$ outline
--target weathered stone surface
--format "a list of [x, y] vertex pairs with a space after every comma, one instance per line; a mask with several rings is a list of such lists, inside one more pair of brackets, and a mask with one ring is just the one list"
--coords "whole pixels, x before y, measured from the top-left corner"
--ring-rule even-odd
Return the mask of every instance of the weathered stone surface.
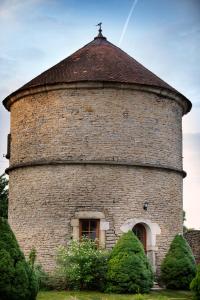
[[200, 230], [189, 230], [189, 231], [184, 234], [184, 235], [190, 246], [194, 255], [196, 262], [198, 265], [200, 262]]
[[[122, 233], [121, 226], [129, 219], [147, 219], [158, 225], [161, 231], [156, 237], [156, 247], [148, 249], [154, 252], [155, 260], [158, 270], [162, 259], [166, 253], [175, 234], [182, 233], [182, 173], [170, 171], [170, 168], [182, 171], [182, 130], [181, 126], [182, 108], [178, 103], [172, 99], [150, 93], [130, 89], [98, 88], [89, 89], [79, 88], [44, 92], [25, 96], [11, 105], [11, 133], [12, 137], [10, 166], [26, 163], [26, 167], [15, 168], [10, 173], [9, 221], [24, 251], [27, 255], [33, 246], [37, 249], [39, 262], [48, 270], [52, 270], [55, 265], [55, 255], [57, 247], [67, 243], [73, 236], [73, 226], [77, 228], [77, 212], [92, 211], [105, 217], [104, 222], [109, 222], [109, 229], [105, 230], [105, 242], [107, 248], [111, 248]], [[31, 166], [32, 162], [43, 162], [48, 164]], [[142, 208], [145, 201], [149, 203], [147, 211]], [[54, 162], [53, 166], [47, 163]], [[142, 167], [134, 166], [135, 163]]]
[[38, 160], [78, 160], [117, 161], [153, 164], [182, 169], [182, 148], [181, 127], [182, 109], [175, 101], [148, 93], [139, 91], [123, 90], [117, 90], [113, 89], [92, 89], [66, 90], [54, 91], [28, 96], [14, 103], [11, 108], [11, 122], [12, 146], [11, 165], [23, 162], [30, 162]]

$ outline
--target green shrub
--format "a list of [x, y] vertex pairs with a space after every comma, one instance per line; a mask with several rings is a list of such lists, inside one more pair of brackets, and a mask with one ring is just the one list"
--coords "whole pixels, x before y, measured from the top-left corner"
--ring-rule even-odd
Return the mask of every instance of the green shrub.
[[92, 290], [101, 290], [104, 288], [105, 280], [105, 276], [107, 269], [107, 262], [108, 254], [105, 250], [97, 249], [95, 242], [87, 239], [82, 239], [81, 243], [77, 241], [73, 241], [66, 247], [60, 247], [58, 254], [57, 261], [57, 274], [63, 278], [64, 278], [66, 288], [77, 290], [85, 290], [83, 289]]
[[16, 239], [6, 219], [0, 217], [0, 300], [35, 300], [37, 295], [38, 287], [37, 280], [34, 273], [29, 265], [26, 261], [24, 256], [20, 249]]
[[34, 273], [36, 277], [38, 284], [38, 289], [41, 290], [48, 290], [47, 286], [48, 284], [49, 278], [49, 274], [44, 271], [41, 265], [37, 264], [36, 265], [36, 261], [37, 253], [35, 248], [32, 248], [29, 254], [29, 257], [28, 262], [31, 269]]
[[44, 283], [44, 287], [43, 289], [49, 290], [53, 290], [62, 291], [68, 289], [67, 285], [66, 284], [66, 278], [61, 275], [61, 274], [54, 272], [55, 273], [48, 274], [47, 280]]
[[167, 288], [172, 289], [177, 289], [188, 290], [191, 281], [194, 277], [196, 272], [196, 267], [194, 258], [191, 250], [187, 242], [182, 235], [176, 235], [170, 246], [170, 248], [167, 254], [162, 263], [161, 268], [161, 281], [165, 284]]
[[190, 285], [190, 289], [194, 292], [195, 296], [195, 299], [200, 300], [200, 265], [198, 265], [197, 272], [195, 277], [192, 281]]
[[153, 274], [152, 269], [148, 260], [144, 252], [143, 246], [133, 232], [129, 230], [129, 232], [122, 235], [112, 250], [108, 264], [107, 281], [106, 292], [121, 293], [145, 293], [149, 291], [153, 284]]
[[35, 275], [37, 279], [38, 283], [39, 290], [49, 290], [49, 288], [47, 288], [48, 284], [49, 276], [43, 269], [41, 265], [37, 264], [36, 264], [34, 268]]
[[34, 270], [35, 266], [36, 259], [37, 255], [36, 250], [35, 248], [32, 248], [29, 254], [29, 258], [28, 262], [32, 270]]
[[38, 281], [39, 289], [40, 290], [44, 291], [57, 290], [62, 291], [66, 289], [66, 281], [62, 275], [56, 272], [50, 273], [45, 272], [40, 264], [36, 264], [34, 268], [34, 271]]
[[37, 255], [36, 250], [34, 247], [30, 252], [28, 262], [31, 268], [34, 272], [37, 279], [38, 285], [39, 290], [47, 291], [48, 290], [64, 290], [66, 286], [65, 287], [65, 282], [64, 282], [62, 277], [58, 274], [54, 272], [55, 273], [49, 273], [45, 272], [42, 266], [38, 264], [35, 263]]

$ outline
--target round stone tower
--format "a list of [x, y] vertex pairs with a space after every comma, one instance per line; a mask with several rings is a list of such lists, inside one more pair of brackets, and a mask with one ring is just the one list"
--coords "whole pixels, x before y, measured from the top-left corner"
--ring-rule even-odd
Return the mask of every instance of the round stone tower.
[[185, 173], [182, 168], [182, 116], [191, 109], [191, 102], [177, 91], [152, 73], [120, 49], [109, 42], [100, 33], [94, 40], [70, 56], [32, 80], [6, 98], [2, 103], [11, 113], [11, 130], [9, 150], [7, 155], [11, 163], [7, 170], [10, 179], [9, 196], [9, 221], [23, 250], [27, 255], [33, 246], [37, 249], [38, 259], [47, 271], [55, 267], [55, 256], [57, 247], [65, 244], [71, 239], [79, 239], [84, 235], [97, 240], [101, 247], [111, 248], [122, 233], [132, 229], [142, 242], [146, 252], [155, 268], [159, 266], [175, 234], [182, 233], [182, 184]]

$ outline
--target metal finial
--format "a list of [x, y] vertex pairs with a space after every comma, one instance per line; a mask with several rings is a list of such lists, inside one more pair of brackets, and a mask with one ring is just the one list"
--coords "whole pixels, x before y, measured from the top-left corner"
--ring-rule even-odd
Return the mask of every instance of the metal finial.
[[102, 22], [99, 23], [95, 26], [99, 26], [99, 31], [98, 29], [99, 32], [98, 37], [103, 37], [102, 32], [102, 27], [101, 29], [102, 23]]

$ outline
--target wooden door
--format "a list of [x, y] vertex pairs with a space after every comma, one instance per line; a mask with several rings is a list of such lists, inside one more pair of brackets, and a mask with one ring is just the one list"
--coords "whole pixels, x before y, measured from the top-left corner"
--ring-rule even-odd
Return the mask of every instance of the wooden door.
[[133, 229], [134, 234], [136, 235], [142, 244], [146, 253], [147, 250], [146, 247], [146, 230], [143, 224], [139, 223], [135, 225]]

